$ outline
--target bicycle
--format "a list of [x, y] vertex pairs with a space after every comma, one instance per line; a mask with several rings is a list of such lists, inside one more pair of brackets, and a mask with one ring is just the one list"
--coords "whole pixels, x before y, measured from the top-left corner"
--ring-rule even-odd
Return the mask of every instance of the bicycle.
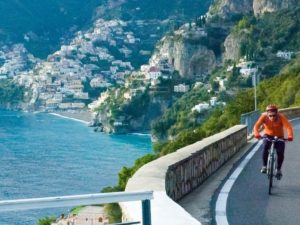
[[[275, 136], [273, 139], [267, 138], [269, 137], [263, 137], [266, 139], [271, 142], [272, 142], [271, 146], [269, 150], [267, 165], [267, 172], [266, 172], [269, 182], [269, 187], [268, 192], [269, 190], [269, 195], [271, 195], [271, 190], [273, 185], [274, 171], [276, 170], [277, 166], [277, 152], [275, 155], [275, 152], [274, 143], [279, 141], [284, 142], [288, 139], [282, 139]], [[278, 180], [281, 180], [279, 179], [281, 178], [277, 177]]]

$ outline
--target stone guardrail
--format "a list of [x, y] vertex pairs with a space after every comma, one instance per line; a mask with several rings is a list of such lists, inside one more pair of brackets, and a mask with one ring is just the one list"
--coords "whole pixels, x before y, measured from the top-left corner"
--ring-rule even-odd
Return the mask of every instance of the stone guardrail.
[[250, 112], [241, 115], [240, 124], [243, 124], [247, 126], [247, 131], [249, 140], [251, 137], [252, 139], [252, 131], [255, 124], [259, 117], [260, 117], [261, 113], [259, 110], [254, 111]]
[[292, 119], [300, 116], [300, 107], [292, 107], [294, 108], [289, 108], [281, 109], [278, 111], [282, 113], [290, 119]]
[[223, 132], [208, 138], [201, 143], [201, 141], [196, 145], [194, 147], [194, 151], [189, 154], [186, 158], [171, 165], [169, 165], [166, 175], [166, 192], [169, 197], [176, 201], [181, 199], [181, 198], [195, 189], [209, 177], [213, 173], [225, 163], [247, 143], [247, 133], [246, 126], [238, 125]]
[[[237, 125], [222, 132], [209, 137], [193, 144], [180, 149], [175, 152], [160, 158], [147, 164], [140, 168], [128, 182], [126, 187], [126, 191], [141, 191], [154, 190], [154, 198], [151, 202], [152, 225], [200, 225], [201, 223], [195, 219], [180, 206], [175, 202], [194, 190], [244, 146], [247, 142], [247, 126], [243, 125]], [[122, 209], [124, 221], [141, 219], [141, 214], [139, 211], [140, 205], [133, 202], [120, 203]], [[290, 119], [300, 116], [300, 107], [296, 107], [279, 110]]]
[[[255, 124], [259, 117], [260, 117], [261, 113], [258, 109], [257, 111], [254, 111], [243, 114], [241, 116], [240, 124], [243, 124], [247, 126], [248, 138], [249, 139], [253, 138], [253, 128]], [[295, 108], [290, 108], [280, 109], [279, 111], [285, 115], [290, 119], [292, 119], [299, 116], [300, 114], [300, 108], [298, 107], [293, 107]]]

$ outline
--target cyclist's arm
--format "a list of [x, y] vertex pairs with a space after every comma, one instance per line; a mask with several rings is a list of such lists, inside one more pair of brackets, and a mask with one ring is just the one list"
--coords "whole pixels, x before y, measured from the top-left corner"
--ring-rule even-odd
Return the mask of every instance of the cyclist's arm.
[[291, 124], [285, 116], [281, 115], [281, 118], [283, 125], [287, 130], [288, 139], [289, 138], [293, 138], [293, 129]]
[[264, 120], [265, 116], [263, 115], [262, 114], [256, 123], [253, 129], [254, 134], [255, 136], [259, 136], [260, 132], [259, 134], [259, 130], [264, 123]]

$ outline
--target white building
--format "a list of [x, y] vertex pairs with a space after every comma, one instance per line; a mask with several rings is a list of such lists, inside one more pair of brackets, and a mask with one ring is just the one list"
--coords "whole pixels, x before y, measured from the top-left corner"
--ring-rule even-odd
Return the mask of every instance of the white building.
[[286, 51], [278, 51], [276, 54], [277, 57], [282, 58], [287, 60], [291, 60], [293, 53], [294, 52]]
[[206, 110], [210, 108], [210, 105], [207, 103], [200, 103], [196, 105], [192, 108], [192, 111], [196, 111], [200, 113], [201, 111]]
[[244, 62], [244, 61], [240, 63], [236, 66], [240, 68], [240, 71], [239, 71], [242, 76], [247, 77], [248, 77], [257, 73], [258, 70], [257, 67], [254, 67], [254, 62], [252, 61], [248, 61]]
[[210, 101], [210, 105], [213, 106], [215, 106], [217, 103], [217, 97], [211, 97]]
[[146, 74], [146, 79], [151, 80], [157, 80], [160, 76], [161, 78], [161, 72], [158, 67], [152, 66], [152, 68], [151, 66]]
[[75, 92], [74, 94], [74, 98], [86, 100], [89, 99], [89, 96], [87, 92]]
[[100, 77], [95, 77], [97, 78], [93, 78], [90, 82], [90, 86], [93, 88], [106, 87], [110, 86], [109, 85], [109, 83], [108, 83]]
[[240, 74], [245, 77], [248, 77], [254, 75], [258, 72], [258, 69], [256, 68], [241, 68], [240, 70]]
[[177, 92], [184, 93], [188, 91], [189, 91], [189, 85], [181, 84], [177, 85], [175, 85], [174, 88], [174, 92]]

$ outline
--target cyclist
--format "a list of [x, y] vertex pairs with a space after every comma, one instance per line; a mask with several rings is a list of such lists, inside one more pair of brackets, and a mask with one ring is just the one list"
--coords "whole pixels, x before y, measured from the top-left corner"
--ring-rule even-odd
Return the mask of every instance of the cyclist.
[[[263, 124], [264, 130], [264, 135], [262, 136], [268, 137], [263, 140], [263, 156], [262, 154], [263, 161], [263, 165], [261, 171], [262, 173], [266, 173], [267, 168], [266, 168], [268, 157], [268, 150], [270, 149], [272, 142], [267, 139], [272, 139], [276, 136], [279, 138], [284, 138], [284, 127], [287, 131], [288, 141], [293, 141], [293, 130], [292, 126], [286, 117], [282, 114], [278, 112], [278, 108], [275, 104], [271, 104], [266, 107], [266, 112], [262, 113], [262, 114], [256, 123], [253, 130], [255, 138], [259, 139], [262, 138], [259, 131]], [[282, 175], [281, 169], [284, 158], [285, 143], [281, 141], [273, 143], [277, 153], [277, 164], [276, 176], [279, 180]]]

